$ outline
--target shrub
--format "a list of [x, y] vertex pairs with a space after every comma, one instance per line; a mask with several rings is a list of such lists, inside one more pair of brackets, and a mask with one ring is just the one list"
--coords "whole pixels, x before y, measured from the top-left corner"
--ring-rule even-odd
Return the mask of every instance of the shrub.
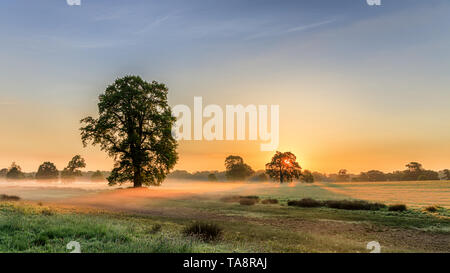
[[212, 241], [220, 238], [222, 234], [222, 228], [218, 226], [219, 225], [212, 223], [208, 223], [196, 222], [187, 227], [183, 230], [183, 234], [187, 236], [193, 236], [205, 241]]
[[378, 210], [387, 206], [385, 204], [377, 203], [373, 203], [361, 200], [333, 200], [321, 201], [315, 200], [311, 198], [305, 198], [300, 200], [288, 201], [288, 206], [308, 207], [312, 208], [313, 207], [321, 207], [325, 206], [331, 208], [337, 209], [356, 210]]
[[[232, 196], [226, 196], [221, 198], [220, 200], [224, 202], [241, 202], [241, 200], [246, 199], [244, 200], [250, 199], [254, 201], [254, 203], [252, 204], [259, 202], [259, 197], [257, 196], [242, 196], [234, 195]], [[246, 202], [245, 200], [244, 202]]]
[[160, 232], [162, 228], [163, 227], [159, 224], [154, 224], [151, 229], [150, 233], [154, 234]]
[[258, 203], [259, 199], [259, 196], [255, 196], [252, 195], [248, 196], [240, 196], [240, 198], [251, 199], [253, 199], [257, 201]]
[[241, 198], [239, 201], [240, 205], [248, 205], [248, 206], [256, 204], [258, 200], [253, 198]]
[[439, 207], [435, 205], [431, 206], [428, 206], [423, 209], [426, 211], [431, 212], [435, 212], [437, 211]]
[[403, 212], [401, 211], [406, 211], [407, 209], [406, 205], [402, 204], [393, 204], [395, 205], [390, 205], [388, 208], [389, 211], [398, 211]]
[[340, 209], [351, 210], [378, 210], [382, 208], [386, 207], [386, 205], [379, 203], [373, 203], [361, 200], [329, 200], [324, 202], [325, 206], [329, 207], [330, 208]]
[[264, 199], [263, 201], [262, 199], [262, 204], [277, 204], [279, 203], [277, 199]]
[[8, 195], [2, 194], [0, 196], [0, 201], [16, 201], [20, 200], [20, 197], [11, 195], [12, 196]]
[[309, 207], [319, 207], [323, 206], [323, 203], [320, 201], [315, 200], [311, 198], [305, 198], [297, 201], [290, 201], [288, 202], [288, 206]]

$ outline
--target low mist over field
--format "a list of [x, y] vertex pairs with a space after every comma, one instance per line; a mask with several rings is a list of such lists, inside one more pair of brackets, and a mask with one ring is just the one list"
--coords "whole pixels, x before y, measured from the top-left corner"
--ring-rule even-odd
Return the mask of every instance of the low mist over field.
[[[133, 191], [130, 183], [119, 186], [108, 186], [106, 181], [93, 182], [85, 181], [72, 181], [68, 182], [54, 181], [42, 181], [30, 180], [12, 181], [0, 180], [0, 193], [18, 196], [25, 200], [42, 201], [55, 201], [64, 202], [71, 198], [71, 201], [89, 196], [127, 197], [129, 203], [143, 199], [150, 201], [154, 199], [196, 199], [200, 198], [215, 199], [229, 195], [255, 195], [268, 198], [272, 197], [284, 200], [299, 198], [334, 199], [359, 199], [389, 203], [404, 203], [413, 207], [421, 207], [429, 205], [439, 205], [450, 209], [450, 181], [424, 181], [356, 182], [318, 182], [311, 184], [295, 182], [282, 184], [274, 182], [216, 182], [173, 179], [168, 179], [160, 186], [154, 186]], [[88, 204], [101, 203], [101, 199], [92, 198]], [[132, 192], [131, 196], [127, 195]]]

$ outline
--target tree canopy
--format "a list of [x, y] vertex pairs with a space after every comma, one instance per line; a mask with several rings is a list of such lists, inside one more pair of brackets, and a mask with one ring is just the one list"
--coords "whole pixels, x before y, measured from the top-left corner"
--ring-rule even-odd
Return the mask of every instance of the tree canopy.
[[441, 172], [443, 173], [443, 178], [446, 180], [450, 180], [450, 171], [449, 169], [445, 169]]
[[22, 171], [20, 166], [13, 162], [8, 170], [7, 175], [6, 173], [6, 178], [11, 179], [20, 179], [25, 177], [25, 176]]
[[59, 175], [59, 172], [54, 164], [50, 162], [44, 162], [44, 163], [40, 165], [37, 172], [35, 176], [36, 179], [57, 179]]
[[229, 155], [225, 160], [226, 174], [227, 179], [230, 180], [244, 180], [250, 176], [254, 173], [253, 169], [248, 165], [244, 163], [244, 161], [242, 157], [233, 155]]
[[81, 168], [85, 168], [86, 166], [85, 160], [79, 155], [75, 155], [68, 163], [67, 167], [65, 167], [61, 173], [61, 177], [64, 179], [72, 179], [74, 178], [82, 175]]
[[296, 156], [290, 152], [281, 152], [277, 151], [275, 155], [272, 158], [271, 162], [266, 164], [266, 172], [271, 178], [275, 180], [280, 181], [280, 183], [293, 181], [291, 180], [295, 179], [300, 179], [301, 175], [301, 168], [299, 164], [296, 160]]
[[100, 145], [101, 149], [107, 152], [115, 161], [114, 167], [108, 179], [110, 185], [132, 181], [135, 187], [140, 187], [144, 185], [159, 185], [174, 166], [178, 158], [176, 150], [177, 144], [172, 134], [172, 127], [176, 120], [172, 113], [167, 101], [168, 88], [164, 85], [155, 81], [149, 83], [136, 76], [126, 76], [116, 80], [113, 84], [107, 87], [104, 93], [99, 96], [98, 111], [100, 117], [96, 118], [88, 116], [80, 121], [84, 126], [80, 128], [82, 141], [85, 147], [89, 142], [95, 145]]
[[210, 173], [208, 176], [208, 181], [217, 181], [218, 180], [216, 175], [214, 173]]
[[6, 177], [7, 173], [8, 173], [8, 169], [6, 168], [4, 168], [0, 170], [0, 177]]
[[304, 170], [301, 175], [300, 181], [301, 180], [302, 182], [309, 183], [313, 183], [314, 181], [314, 176], [311, 171], [307, 170]]

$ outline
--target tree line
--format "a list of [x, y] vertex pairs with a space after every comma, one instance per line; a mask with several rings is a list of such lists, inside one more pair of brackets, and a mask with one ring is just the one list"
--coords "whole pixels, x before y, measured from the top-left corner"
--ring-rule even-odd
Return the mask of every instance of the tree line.
[[315, 181], [324, 182], [344, 182], [357, 181], [364, 182], [387, 181], [410, 181], [433, 180], [450, 180], [450, 170], [446, 169], [438, 172], [436, 171], [424, 169], [421, 163], [415, 162], [411, 162], [405, 165], [406, 169], [404, 170], [387, 173], [377, 170], [371, 170], [357, 174], [351, 174], [345, 169], [341, 169], [336, 173], [327, 174], [308, 170], [302, 170], [293, 154], [289, 152], [283, 153], [277, 151], [270, 162], [266, 164], [266, 169], [262, 170], [254, 171], [251, 166], [245, 163], [241, 156], [233, 155], [228, 156], [225, 160], [225, 171], [201, 171], [190, 173], [184, 170], [176, 170], [168, 175], [169, 178], [194, 180], [211, 181], [276, 181], [283, 182], [296, 181], [310, 183]]
[[[54, 163], [48, 161], [44, 162], [40, 165], [35, 173], [28, 174], [23, 172], [20, 166], [14, 162], [13, 162], [9, 168], [4, 168], [0, 170], [0, 177], [12, 180], [28, 179], [47, 180], [55, 180], [59, 179], [66, 180], [73, 180], [83, 176], [81, 169], [86, 167], [85, 159], [79, 155], [75, 155], [68, 163], [66, 167], [63, 170], [59, 171], [56, 167]], [[94, 172], [88, 172], [90, 180], [95, 181], [100, 181], [104, 180], [104, 173], [98, 170]]]

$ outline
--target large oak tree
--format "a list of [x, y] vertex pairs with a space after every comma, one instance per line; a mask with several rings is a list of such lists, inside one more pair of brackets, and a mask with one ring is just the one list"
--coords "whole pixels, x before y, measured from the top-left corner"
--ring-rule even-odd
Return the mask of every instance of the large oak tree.
[[89, 141], [95, 145], [99, 144], [102, 149], [115, 159], [115, 165], [108, 179], [110, 185], [130, 181], [134, 182], [134, 187], [140, 187], [144, 185], [159, 185], [174, 166], [178, 158], [176, 150], [177, 144], [171, 133], [172, 127], [176, 120], [172, 113], [167, 101], [168, 90], [165, 85], [154, 81], [149, 83], [136, 76], [126, 76], [116, 80], [112, 85], [108, 86], [104, 93], [99, 96], [98, 110], [99, 118], [87, 117], [80, 121], [85, 125], [80, 129], [83, 143], [85, 147]]

